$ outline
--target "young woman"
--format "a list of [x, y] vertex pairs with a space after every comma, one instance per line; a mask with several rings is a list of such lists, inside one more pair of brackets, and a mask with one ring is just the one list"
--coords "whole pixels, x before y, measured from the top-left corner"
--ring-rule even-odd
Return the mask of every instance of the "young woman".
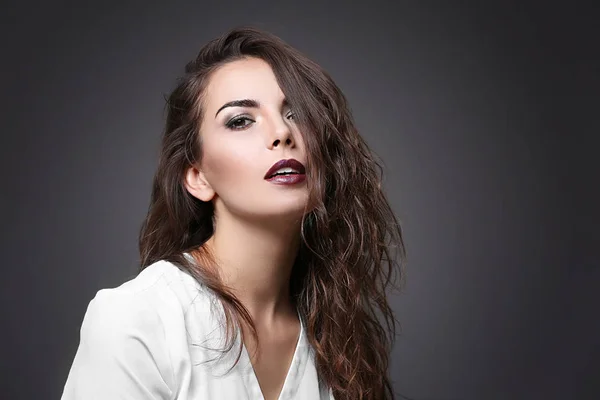
[[389, 356], [397, 325], [386, 298], [386, 288], [394, 283], [405, 255], [400, 227], [381, 189], [381, 169], [356, 129], [344, 95], [323, 69], [274, 35], [252, 28], [238, 28], [207, 44], [189, 65], [167, 102], [168, 115], [149, 210], [140, 235], [141, 271], [136, 277], [116, 288], [100, 290], [90, 303], [82, 323], [80, 343], [63, 392], [63, 399], [168, 399], [189, 400], [212, 399], [394, 399], [388, 373]]

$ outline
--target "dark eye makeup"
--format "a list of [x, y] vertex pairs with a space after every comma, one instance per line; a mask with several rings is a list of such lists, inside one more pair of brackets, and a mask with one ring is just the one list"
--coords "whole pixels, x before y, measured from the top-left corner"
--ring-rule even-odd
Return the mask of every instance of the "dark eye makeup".
[[[256, 121], [246, 115], [239, 115], [234, 117], [227, 121], [225, 125], [228, 129], [235, 130], [242, 130], [244, 129]], [[293, 120], [294, 114], [290, 110], [285, 117], [289, 120]]]
[[245, 128], [255, 121], [250, 118], [249, 117], [244, 115], [239, 115], [241, 116], [236, 116], [231, 119], [226, 123], [226, 127], [229, 129], [236, 130], [240, 130]]

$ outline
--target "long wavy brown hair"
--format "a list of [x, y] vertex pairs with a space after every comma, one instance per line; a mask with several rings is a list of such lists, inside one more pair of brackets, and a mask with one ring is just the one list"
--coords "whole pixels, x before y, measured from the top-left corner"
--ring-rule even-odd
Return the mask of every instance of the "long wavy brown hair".
[[[219, 278], [218, 269], [203, 245], [213, 235], [213, 204], [193, 198], [184, 187], [184, 171], [202, 158], [202, 142], [199, 134], [203, 111], [204, 93], [212, 73], [224, 64], [247, 57], [258, 57], [270, 65], [289, 104], [305, 141], [307, 157], [307, 176], [310, 210], [305, 213], [300, 230], [301, 244], [294, 264], [290, 281], [291, 299], [304, 323], [307, 337], [314, 349], [319, 378], [328, 385], [336, 399], [395, 399], [388, 372], [390, 352], [396, 335], [397, 323], [387, 299], [387, 289], [396, 288], [403, 279], [405, 249], [400, 226], [382, 190], [382, 166], [357, 131], [346, 98], [327, 72], [314, 62], [273, 34], [251, 27], [240, 27], [209, 42], [185, 68], [185, 73], [167, 99], [167, 115], [158, 168], [154, 178], [149, 210], [140, 232], [139, 245], [142, 269], [159, 260], [170, 260], [211, 290], [220, 298], [228, 321], [227, 338], [231, 349], [235, 327], [246, 323], [257, 342], [256, 330], [249, 312]], [[194, 254], [205, 262], [199, 263], [189, 260], [184, 253]]]

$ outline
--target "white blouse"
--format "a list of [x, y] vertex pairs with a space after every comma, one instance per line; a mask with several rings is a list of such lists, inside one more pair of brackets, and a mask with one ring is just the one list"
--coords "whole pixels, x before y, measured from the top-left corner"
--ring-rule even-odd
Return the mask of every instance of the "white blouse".
[[[127, 399], [132, 400], [206, 400], [211, 399], [264, 400], [245, 346], [238, 364], [230, 370], [238, 353], [240, 336], [229, 353], [218, 352], [225, 344], [221, 303], [210, 290], [170, 262], [159, 261], [142, 270], [136, 277], [115, 288], [99, 290], [89, 304], [81, 325], [79, 345], [64, 387], [61, 400]], [[303, 322], [300, 318], [301, 330], [291, 364], [278, 400], [333, 400], [332, 392], [318, 378], [314, 360], [314, 352], [306, 337]]]

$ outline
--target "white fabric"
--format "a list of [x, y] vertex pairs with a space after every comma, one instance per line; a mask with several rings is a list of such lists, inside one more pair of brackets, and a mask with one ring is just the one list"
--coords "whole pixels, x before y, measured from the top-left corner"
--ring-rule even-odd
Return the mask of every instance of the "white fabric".
[[[223, 349], [224, 333], [221, 304], [212, 292], [170, 262], [160, 261], [147, 267], [134, 278], [116, 288], [99, 290], [89, 304], [81, 326], [79, 345], [64, 387], [61, 400], [143, 400], [205, 400], [209, 399], [264, 400], [245, 346], [238, 364], [228, 373], [238, 353], [239, 338], [232, 350], [224, 355], [217, 350]], [[330, 390], [318, 380], [312, 348], [305, 335], [303, 320], [296, 349], [279, 400], [333, 400]]]

